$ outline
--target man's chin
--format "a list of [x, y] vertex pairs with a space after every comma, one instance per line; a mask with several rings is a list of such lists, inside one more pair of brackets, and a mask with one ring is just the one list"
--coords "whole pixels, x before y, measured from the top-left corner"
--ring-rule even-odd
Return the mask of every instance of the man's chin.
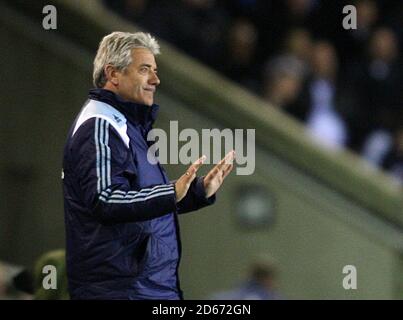
[[154, 101], [154, 98], [149, 96], [148, 97], [144, 97], [140, 100], [142, 100], [142, 104], [148, 106], [152, 106]]
[[132, 101], [136, 103], [148, 106], [152, 106], [153, 104], [153, 99], [133, 99]]

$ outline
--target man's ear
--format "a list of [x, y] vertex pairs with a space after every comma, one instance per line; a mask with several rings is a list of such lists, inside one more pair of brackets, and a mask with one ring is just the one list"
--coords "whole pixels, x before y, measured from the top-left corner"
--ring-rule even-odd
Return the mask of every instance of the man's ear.
[[112, 83], [113, 85], [117, 86], [119, 83], [119, 79], [117, 75], [118, 72], [115, 68], [115, 67], [109, 64], [104, 67], [104, 72], [108, 81]]

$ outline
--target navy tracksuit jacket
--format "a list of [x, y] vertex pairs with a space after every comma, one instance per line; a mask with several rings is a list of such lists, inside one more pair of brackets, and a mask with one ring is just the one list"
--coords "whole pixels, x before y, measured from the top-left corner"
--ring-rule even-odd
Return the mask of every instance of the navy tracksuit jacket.
[[169, 181], [165, 172], [160, 163], [153, 164], [147, 160], [147, 150], [151, 144], [146, 139], [147, 134], [151, 128], [158, 110], [158, 105], [146, 106], [126, 101], [111, 91], [100, 89], [92, 89], [89, 94], [89, 98], [71, 128], [65, 145], [63, 163], [63, 183], [66, 235], [66, 257], [69, 291], [72, 299], [183, 299], [182, 292], [179, 285], [178, 272], [181, 249], [177, 214], [192, 211], [213, 203], [215, 195], [206, 200], [202, 178], [195, 178], [185, 198], [176, 204], [174, 184]]

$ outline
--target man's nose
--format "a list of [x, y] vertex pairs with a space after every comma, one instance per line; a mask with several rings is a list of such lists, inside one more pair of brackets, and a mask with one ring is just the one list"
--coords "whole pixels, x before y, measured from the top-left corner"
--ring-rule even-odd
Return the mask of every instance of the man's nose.
[[151, 76], [149, 80], [149, 83], [153, 85], [158, 86], [160, 84], [160, 80], [155, 72], [153, 72], [152, 71]]

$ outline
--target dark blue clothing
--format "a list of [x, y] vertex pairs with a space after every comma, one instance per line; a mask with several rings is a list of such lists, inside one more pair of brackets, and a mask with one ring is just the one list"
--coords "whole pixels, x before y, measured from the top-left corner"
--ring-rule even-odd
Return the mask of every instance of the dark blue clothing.
[[170, 182], [162, 166], [147, 159], [147, 152], [151, 144], [146, 140], [147, 134], [152, 127], [158, 110], [158, 105], [148, 106], [132, 103], [124, 100], [112, 92], [104, 89], [92, 89], [87, 101], [70, 130], [64, 151], [63, 166], [63, 183], [66, 235], [66, 262], [70, 296], [74, 299], [183, 299], [178, 277], [178, 271], [181, 249], [177, 214], [196, 210], [214, 202], [215, 196], [206, 199], [202, 178], [195, 178], [185, 198], [176, 204], [174, 184]]

